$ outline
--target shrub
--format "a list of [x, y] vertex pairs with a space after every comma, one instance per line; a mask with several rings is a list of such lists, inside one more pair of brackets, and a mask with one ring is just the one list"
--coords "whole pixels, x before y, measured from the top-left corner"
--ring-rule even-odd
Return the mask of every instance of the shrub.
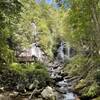
[[3, 71], [3, 73], [1, 79], [2, 79], [1, 84], [3, 83], [6, 87], [6, 84], [10, 89], [11, 87], [14, 88], [19, 84], [23, 84], [25, 88], [26, 87], [29, 86], [29, 85], [34, 83], [36, 79], [37, 80], [39, 81], [39, 87], [41, 87], [46, 86], [46, 85], [49, 80], [49, 75], [46, 68], [46, 65], [40, 63], [26, 64], [12, 63], [7, 71], [7, 68], [4, 73]]
[[69, 64], [68, 64], [65, 66], [64, 71], [69, 73], [69, 74], [73, 76], [78, 75], [82, 75], [83, 70], [86, 70], [87, 69], [85, 65], [87, 61], [87, 58], [81, 55], [75, 55], [77, 56], [73, 57]]

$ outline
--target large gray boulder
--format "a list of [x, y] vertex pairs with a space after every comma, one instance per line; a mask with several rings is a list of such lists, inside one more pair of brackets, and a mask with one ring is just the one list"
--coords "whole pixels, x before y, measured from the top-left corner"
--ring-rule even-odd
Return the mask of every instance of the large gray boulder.
[[12, 99], [8, 96], [6, 96], [2, 94], [0, 94], [0, 100], [10, 100]]
[[49, 86], [47, 86], [41, 93], [42, 97], [47, 100], [56, 100], [56, 96], [54, 92], [53, 93], [53, 89]]

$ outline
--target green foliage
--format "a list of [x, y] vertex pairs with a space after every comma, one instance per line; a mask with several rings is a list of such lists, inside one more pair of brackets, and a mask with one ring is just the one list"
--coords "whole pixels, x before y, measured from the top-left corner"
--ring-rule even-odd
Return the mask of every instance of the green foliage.
[[16, 72], [23, 75], [24, 74], [28, 71], [29, 72], [33, 71], [35, 67], [34, 65], [21, 64], [17, 63], [13, 63], [10, 65], [10, 69], [13, 71], [17, 71]]
[[[100, 0], [90, 0], [92, 1], [88, 0], [69, 0], [70, 6], [69, 10], [68, 11], [68, 19], [67, 23], [69, 23], [68, 26], [70, 30], [70, 35], [67, 36], [69, 37], [71, 42], [72, 42], [81, 48], [83, 47], [83, 43], [84, 44], [89, 47], [93, 49], [94, 50], [98, 48], [96, 47], [94, 47], [97, 45], [99, 49], [99, 44], [98, 42], [100, 37], [99, 32], [100, 34], [100, 30], [95, 27], [98, 27], [100, 24], [98, 24], [99, 22], [99, 15], [98, 8], [99, 10], [98, 1]], [[96, 16], [96, 18], [93, 17]], [[94, 45], [95, 42], [95, 46]]]
[[[43, 64], [42, 63], [33, 63], [33, 64], [19, 64], [19, 63], [13, 63], [10, 65], [10, 70], [15, 71], [21, 74], [31, 73], [30, 72], [36, 71], [37, 72], [39, 69], [41, 72], [44, 70], [45, 72], [47, 72], [46, 66]], [[36, 70], [37, 70], [37, 71]], [[42, 70], [42, 71], [41, 70]]]
[[77, 90], [86, 86], [86, 81], [87, 80], [81, 79], [77, 85], [75, 87], [76, 91]]
[[14, 31], [13, 38], [14, 41], [18, 46], [19, 44], [22, 49], [29, 47], [29, 44], [33, 43], [35, 41], [34, 36], [34, 29], [33, 29], [31, 24], [33, 23], [31, 22], [34, 22], [37, 28], [36, 27], [36, 32], [39, 33], [39, 41], [42, 46], [42, 47], [48, 55], [52, 56], [53, 55], [52, 52], [53, 46], [55, 43], [56, 42], [55, 39], [59, 37], [64, 38], [66, 33], [64, 25], [66, 24], [64, 23], [66, 19], [66, 15], [67, 15], [65, 11], [62, 9], [61, 8], [57, 10], [55, 9], [50, 5], [47, 5], [45, 2], [42, 6], [42, 4], [37, 4], [32, 0], [29, 1], [23, 0], [21, 2], [23, 6], [22, 9], [23, 12], [19, 13], [21, 14], [21, 17], [18, 24], [16, 26], [15, 33]]
[[[98, 94], [99, 85], [98, 87], [99, 79], [99, 73], [100, 59], [99, 52], [98, 54], [100, 47], [100, 11], [100, 7], [99, 5], [100, 1], [98, 0], [68, 0], [70, 5], [69, 9], [68, 10], [68, 14], [67, 18], [65, 22], [66, 22], [68, 27], [64, 30], [66, 30], [66, 39], [76, 47], [77, 47], [78, 55], [78, 56], [72, 58], [71, 62], [66, 66], [65, 67], [64, 71], [69, 73], [69, 74], [73, 76], [77, 75], [82, 76], [83, 79], [79, 81], [77, 85], [76, 86], [77, 89], [79, 89], [79, 92], [86, 95], [87, 96], [92, 96], [92, 97]], [[84, 57], [84, 53], [83, 55], [79, 53], [82, 53], [82, 51], [86, 53], [86, 51], [88, 51], [86, 55]]]
[[98, 84], [100, 85], [100, 69], [97, 69], [97, 71], [95, 77]]
[[12, 63], [10, 66], [10, 70], [13, 72], [17, 73], [20, 77], [18, 77], [18, 78], [22, 77], [20, 81], [22, 81], [23, 84], [23, 81], [26, 86], [29, 84], [35, 83], [34, 82], [34, 80], [38, 80], [39, 82], [39, 87], [41, 87], [46, 86], [47, 82], [51, 79], [49, 79], [49, 74], [48, 73], [45, 65], [41, 63], [26, 64], [24, 64]]
[[[5, 78], [4, 86], [8, 81], [9, 85], [14, 84], [15, 87], [17, 83], [16, 81], [25, 83], [25, 85], [28, 83], [33, 83], [35, 79], [39, 81], [39, 85], [45, 86], [47, 81], [49, 81], [49, 76], [45, 65], [40, 63], [26, 64], [21, 64], [13, 62], [14, 49], [15, 50], [19, 47], [22, 49], [29, 47], [35, 40], [34, 36], [35, 32], [39, 33], [38, 38], [39, 38], [39, 42], [42, 47], [46, 53], [52, 57], [53, 57], [53, 52], [51, 52], [56, 50], [55, 46], [60, 39], [66, 41], [68, 41], [77, 48], [78, 54], [74, 57], [71, 60], [69, 64], [65, 66], [64, 71], [69, 73], [69, 75], [76, 76], [76, 75], [84, 77], [78, 83], [76, 87], [77, 88], [81, 88], [80, 90], [83, 95], [88, 96], [95, 96], [98, 92], [98, 86], [100, 83], [100, 67], [99, 69], [100, 63], [100, 53], [99, 55], [100, 47], [100, 1], [98, 0], [64, 0], [64, 3], [60, 0], [58, 0], [54, 1], [59, 3], [58, 4], [59, 8], [55, 8], [51, 5], [44, 3], [44, 0], [39, 4], [35, 4], [35, 0], [1, 0], [0, 3], [0, 68], [2, 65], [2, 67], [6, 64], [11, 65], [4, 71], [7, 72], [8, 77], [6, 81], [6, 75], [5, 73], [1, 71], [3, 74], [1, 79]], [[32, 22], [34, 22], [36, 26], [36, 30], [32, 28]], [[89, 55], [87, 54], [84, 56], [81, 52], [81, 51], [85, 52], [88, 51]], [[13, 50], [12, 50], [11, 49], [9, 45], [13, 45]], [[65, 7], [68, 3], [69, 6], [66, 10]], [[8, 37], [9, 39], [11, 41], [8, 41]]]
[[96, 91], [98, 90], [98, 85], [95, 83], [93, 83], [90, 87], [88, 93], [87, 94], [88, 96], [92, 96], [92, 97], [96, 95]]
[[85, 57], [81, 55], [76, 55], [76, 56], [72, 58], [71, 62], [65, 66], [64, 71], [69, 73], [69, 74], [74, 76], [75, 75], [82, 75], [83, 70], [86, 70], [87, 68], [86, 64], [88, 59], [88, 58]]
[[7, 38], [11, 36], [10, 35], [13, 33], [13, 29], [18, 20], [19, 14], [19, 13], [21, 10], [21, 3], [17, 0], [0, 0], [0, 66], [2, 63], [6, 63], [8, 64], [12, 59], [12, 52], [9, 47], [7, 42]]

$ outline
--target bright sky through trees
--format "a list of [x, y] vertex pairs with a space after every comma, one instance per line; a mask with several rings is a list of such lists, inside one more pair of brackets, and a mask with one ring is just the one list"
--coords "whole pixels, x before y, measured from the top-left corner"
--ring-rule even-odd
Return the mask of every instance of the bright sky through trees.
[[51, 4], [52, 2], [52, 0], [46, 0], [47, 3]]
[[[51, 4], [53, 0], [45, 0], [46, 3]], [[37, 2], [35, 3], [38, 3], [43, 0], [34, 0]]]

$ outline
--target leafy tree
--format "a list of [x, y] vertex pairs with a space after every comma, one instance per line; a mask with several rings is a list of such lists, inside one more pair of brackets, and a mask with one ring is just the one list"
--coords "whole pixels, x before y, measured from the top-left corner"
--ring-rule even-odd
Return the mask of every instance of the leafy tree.
[[1, 0], [0, 3], [0, 63], [2, 64], [3, 62], [8, 63], [10, 62], [11, 56], [11, 52], [13, 51], [10, 51], [7, 41], [7, 38], [11, 36], [10, 35], [13, 33], [13, 29], [15, 24], [18, 20], [19, 13], [21, 9], [21, 3], [17, 0]]
[[40, 43], [46, 52], [50, 55], [52, 55], [52, 50], [53, 46], [55, 43], [55, 39], [61, 36], [63, 39], [65, 32], [65, 30], [63, 26], [64, 26], [63, 22], [66, 20], [64, 20], [66, 17], [66, 12], [61, 9], [56, 9], [52, 7], [54, 6], [50, 5], [49, 5], [45, 3], [41, 2], [38, 4], [37, 4], [32, 0], [29, 1], [23, 0], [21, 2], [23, 6], [22, 9], [23, 12], [19, 13], [21, 14], [21, 17], [18, 24], [16, 26], [16, 30], [13, 35], [13, 39], [18, 46], [19, 44], [22, 49], [25, 48], [29, 47], [29, 45], [33, 43], [35, 41], [34, 37], [34, 33], [32, 27], [32, 25], [33, 21], [36, 26], [36, 30], [39, 35], [38, 37], [40, 42]]
[[[67, 32], [66, 33], [66, 38], [77, 48], [79, 52], [78, 53], [78, 58], [74, 59], [73, 63], [71, 63], [66, 67], [70, 68], [69, 71], [72, 74], [79, 74], [81, 73], [79, 70], [84, 69], [85, 69], [82, 73], [81, 75], [83, 75], [83, 79], [85, 80], [85, 84], [88, 84], [90, 80], [90, 86], [87, 86], [86, 89], [84, 88], [81, 90], [84, 95], [85, 92], [85, 95], [90, 96], [96, 95], [97, 91], [97, 88], [93, 87], [94, 86], [93, 84], [95, 83], [91, 83], [92, 81], [96, 82], [95, 74], [97, 73], [97, 70], [100, 70], [99, 66], [100, 54], [99, 56], [100, 42], [100, 9], [99, 11], [100, 7], [99, 5], [100, 1], [98, 0], [69, 0], [70, 7], [69, 7], [67, 11], [68, 11], [68, 16], [66, 20], [66, 22], [68, 26], [69, 29], [65, 29], [69, 31]], [[92, 89], [90, 88], [95, 88], [93, 92], [89, 91]], [[84, 58], [83, 60], [84, 56], [86, 60], [83, 65]], [[78, 59], [81, 59], [81, 61], [78, 61]], [[81, 57], [80, 55], [81, 53], [82, 55]], [[74, 65], [75, 63], [75, 67]], [[96, 84], [97, 86], [97, 83]]]

